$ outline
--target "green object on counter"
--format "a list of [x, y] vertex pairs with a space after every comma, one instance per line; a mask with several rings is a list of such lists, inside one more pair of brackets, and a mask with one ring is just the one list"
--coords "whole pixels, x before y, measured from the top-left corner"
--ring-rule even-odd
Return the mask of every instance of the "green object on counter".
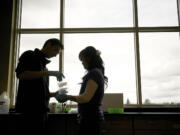
[[68, 112], [72, 109], [70, 108], [65, 108], [65, 111]]
[[107, 112], [110, 114], [120, 114], [124, 113], [124, 108], [108, 108]]

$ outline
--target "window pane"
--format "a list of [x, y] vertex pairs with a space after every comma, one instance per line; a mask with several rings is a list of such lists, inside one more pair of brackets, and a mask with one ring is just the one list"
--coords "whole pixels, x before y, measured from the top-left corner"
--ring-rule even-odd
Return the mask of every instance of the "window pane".
[[67, 0], [69, 1], [65, 1], [65, 27], [116, 27], [129, 26], [133, 26], [132, 4], [132, 0], [85, 0]]
[[24, 28], [52, 28], [59, 27], [60, 21], [60, 1], [58, 0], [53, 0], [53, 2], [49, 0], [23, 0], [22, 3], [22, 18], [21, 27]]
[[141, 63], [142, 85], [142, 95], [143, 101], [144, 103], [163, 104], [179, 103], [180, 101], [180, 68], [180, 46], [179, 33], [141, 33], [140, 36], [140, 45]]
[[139, 22], [139, 26], [177, 26], [178, 24], [177, 7], [177, 0], [138, 0], [138, 6]]
[[[23, 34], [21, 35], [20, 44], [20, 49], [19, 56], [25, 51], [30, 50], [34, 50], [36, 48], [41, 49], [43, 46], [45, 41], [49, 39], [50, 38], [57, 38], [60, 36], [57, 34]], [[47, 65], [48, 70], [59, 70], [59, 55], [58, 55], [55, 57], [50, 59], [51, 61], [52, 62]], [[58, 90], [57, 79], [54, 77], [50, 77], [49, 86], [50, 91], [53, 92], [57, 90]], [[51, 99], [50, 103], [53, 100], [55, 99]]]
[[72, 94], [78, 94], [80, 89], [80, 83], [82, 82], [82, 78], [85, 74], [86, 73], [78, 57], [81, 50], [88, 46], [93, 46], [97, 49], [101, 51], [101, 55], [103, 60], [104, 60], [105, 66], [105, 75], [109, 78], [108, 87], [105, 92], [108, 93], [123, 93], [124, 95], [124, 102], [126, 103], [127, 99], [129, 99], [131, 104], [132, 103], [136, 103], [136, 90], [135, 73], [134, 50], [134, 38], [133, 34], [65, 34], [65, 41], [64, 45], [65, 45], [64, 65], [64, 69], [67, 81], [68, 81], [69, 89], [69, 93]]

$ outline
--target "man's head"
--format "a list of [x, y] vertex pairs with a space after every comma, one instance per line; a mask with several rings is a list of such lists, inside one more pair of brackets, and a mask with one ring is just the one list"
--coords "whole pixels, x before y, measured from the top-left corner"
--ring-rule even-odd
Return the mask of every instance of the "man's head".
[[42, 50], [41, 48], [41, 50], [46, 56], [47, 58], [51, 58], [57, 56], [55, 55], [59, 54], [59, 51], [63, 49], [63, 46], [59, 39], [53, 38], [49, 39], [44, 43]]

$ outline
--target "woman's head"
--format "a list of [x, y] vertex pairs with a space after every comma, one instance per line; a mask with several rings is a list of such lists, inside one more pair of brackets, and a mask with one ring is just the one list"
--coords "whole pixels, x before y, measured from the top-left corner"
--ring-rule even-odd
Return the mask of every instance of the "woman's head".
[[[79, 59], [81, 60], [84, 67], [84, 68], [88, 70], [88, 71], [95, 68], [101, 69], [101, 70], [103, 74], [103, 76], [105, 71], [104, 64], [104, 63], [100, 55], [101, 55], [101, 53], [98, 49], [97, 51], [93, 46], [88, 46], [79, 53]], [[108, 78], [105, 76], [104, 75], [105, 81], [106, 85], [107, 84]]]
[[103, 66], [103, 62], [100, 56], [100, 51], [95, 49], [93, 46], [88, 46], [79, 53], [79, 58], [82, 62], [83, 65], [85, 69], [90, 70], [94, 68], [104, 68]]

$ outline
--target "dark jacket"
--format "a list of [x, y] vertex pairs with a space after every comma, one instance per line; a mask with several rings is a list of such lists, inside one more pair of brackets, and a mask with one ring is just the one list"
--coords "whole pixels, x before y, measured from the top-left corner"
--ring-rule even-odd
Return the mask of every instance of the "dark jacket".
[[[16, 112], [27, 113], [33, 113], [31, 112], [40, 113], [49, 111], [48, 107], [50, 95], [49, 90], [49, 77], [47, 76], [44, 77], [36, 79], [28, 80], [26, 80], [20, 79], [19, 82], [15, 109], [16, 107]], [[19, 59], [19, 62], [16, 69], [16, 74], [17, 76], [25, 71], [42, 71], [46, 70], [46, 63], [47, 65], [50, 61], [45, 58], [45, 56], [40, 50], [36, 49], [33, 51], [27, 51], [22, 54]]]

